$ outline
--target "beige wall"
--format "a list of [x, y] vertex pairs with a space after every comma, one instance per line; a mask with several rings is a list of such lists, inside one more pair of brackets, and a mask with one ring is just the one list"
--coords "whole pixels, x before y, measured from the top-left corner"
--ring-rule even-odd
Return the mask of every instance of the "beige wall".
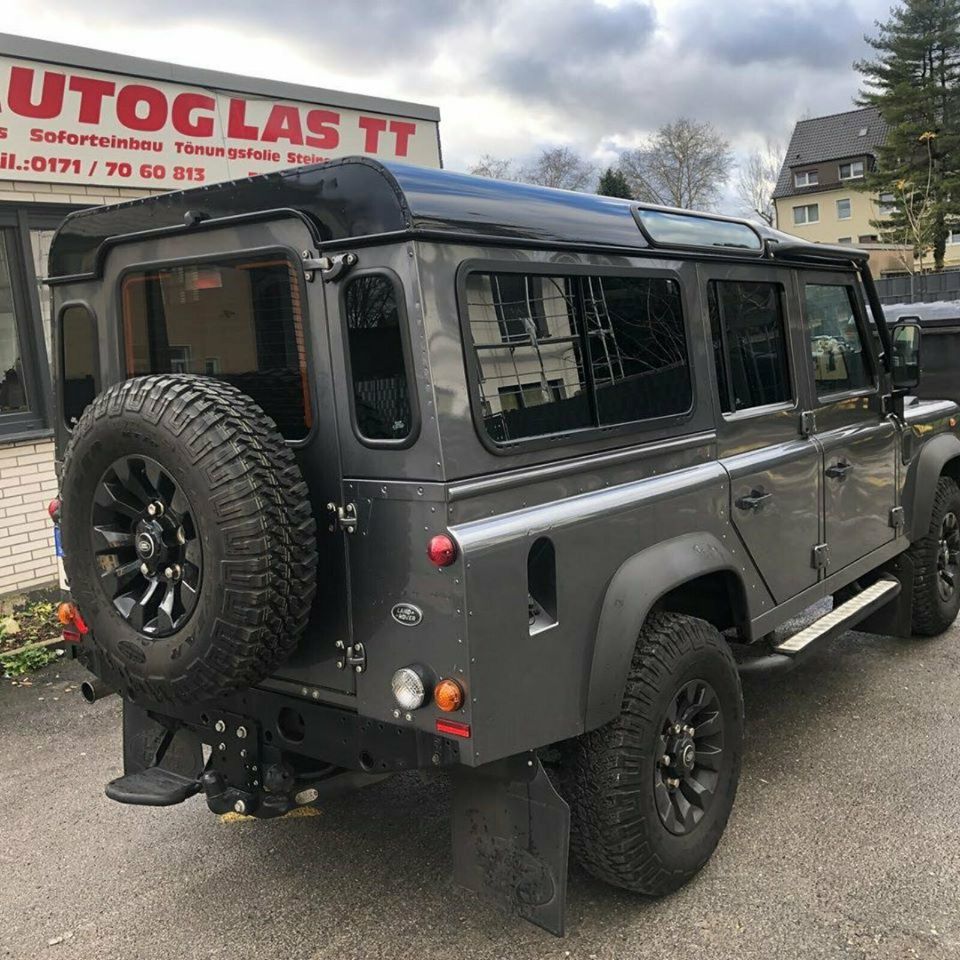
[[52, 439], [43, 441], [0, 445], [0, 595], [53, 584], [59, 579], [53, 539], [53, 526], [47, 511], [47, 505], [57, 492], [57, 484], [54, 472], [54, 447]]
[[[878, 205], [874, 197], [859, 190], [852, 184], [847, 187], [780, 199], [776, 201], [778, 228], [809, 241], [823, 243], [837, 243], [843, 238], [851, 238], [855, 245], [860, 235], [877, 234], [877, 229], [871, 225], [871, 221], [880, 217]], [[819, 204], [819, 222], [812, 224], [795, 224], [793, 208], [814, 203]], [[851, 217], [841, 221], [837, 215], [837, 202], [841, 199], [850, 199]]]

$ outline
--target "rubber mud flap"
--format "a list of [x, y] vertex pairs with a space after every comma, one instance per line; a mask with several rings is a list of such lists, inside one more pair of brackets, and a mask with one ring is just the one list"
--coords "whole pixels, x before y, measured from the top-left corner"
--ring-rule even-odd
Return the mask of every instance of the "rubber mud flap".
[[569, 805], [558, 795], [539, 760], [525, 755], [500, 761], [475, 770], [463, 768], [455, 776], [453, 823], [454, 880], [459, 884], [494, 900], [515, 914], [558, 936], [564, 936], [570, 820]]

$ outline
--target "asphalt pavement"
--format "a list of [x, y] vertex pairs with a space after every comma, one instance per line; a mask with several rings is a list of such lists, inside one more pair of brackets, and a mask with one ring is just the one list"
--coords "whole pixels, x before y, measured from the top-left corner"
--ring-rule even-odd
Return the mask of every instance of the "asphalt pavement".
[[162, 810], [119, 806], [103, 797], [103, 784], [120, 773], [119, 700], [113, 697], [88, 706], [76, 690], [82, 669], [63, 661], [35, 675], [29, 687], [0, 682], [0, 957], [60, 960], [128, 960], [366, 958], [597, 958], [674, 958], [678, 960], [960, 957], [960, 628], [931, 641], [903, 641], [853, 633], [828, 644], [790, 674], [745, 682], [748, 734], [740, 792], [727, 832], [711, 862], [693, 882], [672, 897], [653, 902], [607, 887], [574, 868], [570, 881], [568, 937], [559, 940], [452, 885], [447, 781], [401, 776], [324, 805], [317, 814], [268, 822], [223, 820], [209, 813], [201, 798]]

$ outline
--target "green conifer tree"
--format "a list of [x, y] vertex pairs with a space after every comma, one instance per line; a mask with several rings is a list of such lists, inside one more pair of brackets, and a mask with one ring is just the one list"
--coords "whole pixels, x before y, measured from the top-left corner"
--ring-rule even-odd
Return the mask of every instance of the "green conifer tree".
[[[859, 102], [877, 107], [888, 126], [887, 142], [878, 149], [878, 166], [866, 172], [863, 188], [875, 195], [893, 195], [891, 216], [874, 222], [884, 240], [931, 248], [936, 268], [941, 269], [951, 224], [960, 220], [960, 0], [903, 0], [886, 22], [878, 23], [878, 35], [866, 38], [876, 55], [855, 65], [865, 79]], [[909, 211], [924, 210], [923, 222], [911, 228]]]
[[633, 198], [627, 179], [621, 170], [609, 167], [600, 175], [597, 191], [599, 195], [629, 199]]

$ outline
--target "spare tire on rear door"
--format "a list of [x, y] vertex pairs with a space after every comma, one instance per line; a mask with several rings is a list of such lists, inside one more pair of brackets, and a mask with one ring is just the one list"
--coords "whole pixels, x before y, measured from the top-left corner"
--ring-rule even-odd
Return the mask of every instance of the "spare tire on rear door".
[[314, 593], [317, 561], [316, 531], [308, 491], [292, 452], [262, 409], [237, 389], [217, 380], [187, 375], [157, 375], [128, 380], [105, 391], [84, 411], [66, 450], [61, 479], [61, 524], [65, 566], [74, 599], [91, 630], [92, 642], [127, 695], [159, 701], [198, 702], [253, 684], [269, 675], [294, 649], [307, 622]]

